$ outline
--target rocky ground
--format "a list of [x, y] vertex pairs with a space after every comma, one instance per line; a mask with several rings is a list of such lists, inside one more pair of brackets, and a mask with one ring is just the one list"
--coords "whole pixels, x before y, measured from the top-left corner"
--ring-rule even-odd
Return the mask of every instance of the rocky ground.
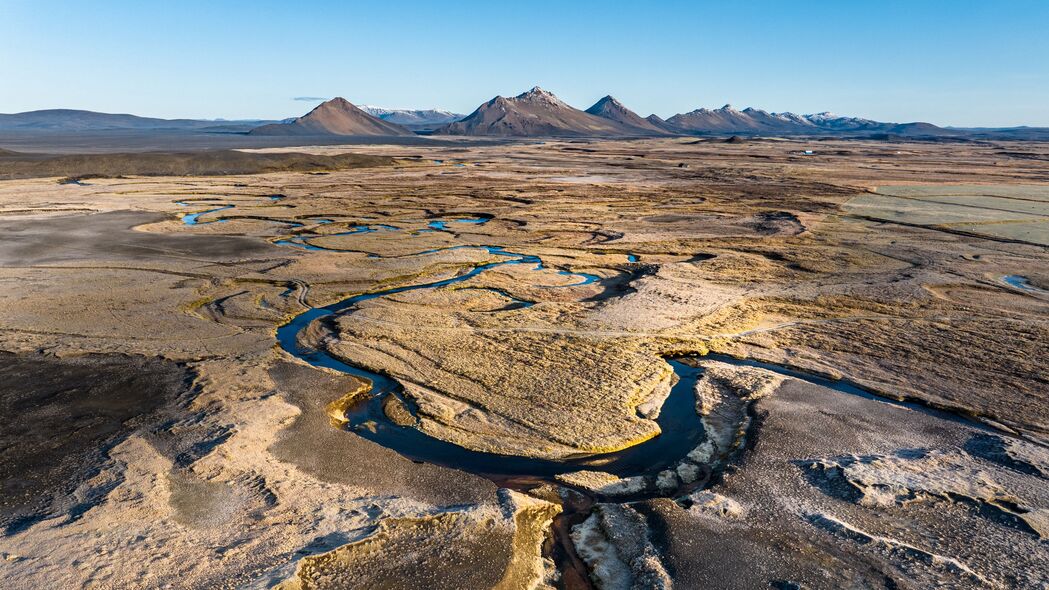
[[[393, 165], [312, 174], [287, 172], [225, 177], [128, 177], [59, 184], [55, 178], [0, 181], [0, 403], [10, 418], [0, 428], [0, 577], [9, 588], [402, 588], [637, 588], [1044, 587], [1049, 585], [1049, 370], [1049, 252], [1042, 237], [1049, 222], [1047, 145], [754, 141], [743, 143], [662, 139], [637, 141], [554, 141], [482, 146], [464, 144], [309, 148], [317, 156], [353, 151], [392, 158]], [[659, 415], [679, 377], [666, 358], [684, 358], [700, 372], [687, 400], [699, 441], [654, 472], [601, 469], [615, 454], [660, 436]], [[277, 343], [277, 329], [308, 309], [401, 287], [311, 323], [295, 340], [399, 384], [365, 420], [350, 417], [370, 396], [365, 378], [309, 364]], [[438, 445], [553, 464], [600, 454], [586, 469], [510, 476], [385, 444], [381, 433], [399, 430]]]

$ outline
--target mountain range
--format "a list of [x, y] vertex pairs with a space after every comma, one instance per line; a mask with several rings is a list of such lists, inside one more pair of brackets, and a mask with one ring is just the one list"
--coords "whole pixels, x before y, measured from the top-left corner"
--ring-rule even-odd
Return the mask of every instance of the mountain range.
[[885, 123], [862, 118], [839, 116], [828, 112], [806, 115], [798, 115], [790, 112], [775, 113], [753, 108], [738, 110], [731, 105], [726, 105], [718, 109], [701, 108], [687, 113], [675, 115], [666, 120], [665, 124], [670, 130], [688, 133], [778, 134], [798, 135], [803, 134], [876, 133], [896, 135], [954, 135], [958, 132], [926, 123]]
[[824, 112], [804, 115], [790, 112], [771, 112], [754, 108], [738, 110], [729, 104], [717, 109], [701, 108], [675, 115], [665, 121], [654, 114], [644, 118], [611, 96], [605, 97], [586, 110], [580, 110], [557, 98], [554, 93], [537, 86], [510, 98], [498, 96], [481, 105], [465, 117], [447, 111], [386, 109], [377, 107], [360, 108], [341, 98], [331, 99], [294, 121], [260, 126], [250, 134], [281, 135], [405, 135], [424, 130], [440, 135], [499, 136], [506, 138], [541, 138], [546, 135], [564, 138], [639, 138], [643, 136], [725, 134], [758, 135], [856, 135], [943, 136], [962, 135], [963, 131], [942, 128], [928, 123], [885, 123]]
[[621, 137], [663, 135], [737, 134], [756, 135], [812, 135], [879, 134], [910, 136], [941, 136], [958, 135], [957, 131], [942, 128], [926, 123], [885, 123], [853, 117], [844, 117], [826, 113], [811, 115], [798, 115], [791, 113], [771, 113], [760, 109], [748, 108], [741, 111], [729, 105], [716, 109], [699, 109], [663, 120], [655, 114], [644, 119], [611, 96], [606, 96], [584, 111], [571, 107], [546, 90], [536, 87], [529, 91], [511, 98], [497, 96], [460, 121], [437, 128], [435, 133], [452, 135]]
[[576, 109], [545, 89], [537, 87], [513, 97], [496, 96], [465, 116], [437, 109], [390, 109], [367, 105], [359, 107], [340, 97], [325, 101], [301, 117], [280, 121], [163, 119], [65, 109], [55, 109], [0, 115], [0, 132], [33, 133], [99, 131], [135, 131], [148, 132], [168, 130], [260, 136], [409, 136], [421, 134], [510, 137], [645, 137], [669, 135], [832, 136], [861, 137], [914, 137], [952, 139], [1049, 139], [1049, 129], [1027, 127], [979, 129], [944, 128], [924, 122], [895, 123], [824, 113], [804, 115], [771, 112], [754, 108], [736, 109], [729, 104], [717, 109], [701, 108], [664, 119], [654, 114], [642, 117], [611, 96], [606, 96], [585, 110]]

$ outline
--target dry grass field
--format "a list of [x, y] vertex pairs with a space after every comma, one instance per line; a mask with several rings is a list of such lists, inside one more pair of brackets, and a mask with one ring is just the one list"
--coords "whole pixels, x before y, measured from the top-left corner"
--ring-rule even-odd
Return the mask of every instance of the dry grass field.
[[313, 588], [758, 588], [1045, 587], [1049, 578], [1049, 144], [654, 139], [260, 149], [224, 153], [230, 169], [189, 156], [148, 156], [117, 170], [77, 169], [68, 158], [0, 168], [0, 370], [8, 415], [34, 408], [0, 438], [0, 577], [32, 587]]

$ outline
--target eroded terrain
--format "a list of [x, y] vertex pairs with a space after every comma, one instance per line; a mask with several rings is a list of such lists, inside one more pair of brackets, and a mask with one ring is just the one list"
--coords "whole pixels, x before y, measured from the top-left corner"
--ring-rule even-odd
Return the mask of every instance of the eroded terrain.
[[[0, 433], [3, 503], [0, 574], [8, 587], [563, 588], [759, 588], [1040, 587], [1049, 584], [1049, 370], [1048, 165], [996, 144], [663, 140], [309, 148], [317, 156], [351, 151], [381, 156], [376, 167], [325, 172], [211, 177], [125, 177], [59, 184], [52, 178], [0, 182], [0, 342], [4, 408], [19, 419]], [[1027, 144], [1023, 153], [1049, 154], [1045, 144]]]

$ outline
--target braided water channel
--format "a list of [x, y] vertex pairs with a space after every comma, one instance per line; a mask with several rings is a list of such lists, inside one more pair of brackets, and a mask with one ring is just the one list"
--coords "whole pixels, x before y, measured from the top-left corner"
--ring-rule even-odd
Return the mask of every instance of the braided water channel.
[[[706, 439], [703, 425], [696, 411], [695, 386], [704, 371], [679, 359], [665, 358], [673, 369], [675, 381], [655, 420], [661, 432], [655, 437], [620, 451], [550, 460], [475, 451], [431, 436], [414, 427], [397, 424], [386, 415], [383, 402], [395, 395], [414, 415], [415, 411], [398, 380], [346, 362], [325, 351], [325, 338], [315, 344], [303, 337], [315, 322], [320, 322], [325, 332], [335, 336], [334, 320], [352, 315], [363, 302], [405, 292], [443, 288], [467, 281], [495, 268], [511, 265], [531, 266], [536, 272], [545, 269], [539, 256], [509, 251], [499, 246], [460, 245], [421, 251], [407, 257], [460, 249], [478, 249], [500, 258], [495, 261], [480, 264], [454, 277], [353, 295], [327, 306], [309, 308], [276, 330], [278, 343], [284, 351], [310, 365], [358, 377], [370, 383], [368, 394], [345, 411], [345, 428], [366, 439], [390, 449], [413, 461], [433, 464], [486, 477], [501, 486], [526, 492], [545, 482], [572, 490], [555, 476], [583, 470], [596, 470], [625, 478], [644, 476], [651, 482], [658, 474], [679, 464]], [[658, 496], [675, 497], [707, 485], [712, 474], [709, 466], [699, 466], [704, 470], [695, 481], [669, 491], [649, 484], [636, 493], [609, 498], [581, 489], [574, 489], [574, 501], [565, 501], [562, 514], [554, 520], [552, 544], [546, 550], [562, 574], [562, 586], [592, 588], [589, 573], [572, 546], [571, 527], [585, 520], [596, 501], [630, 502]], [[870, 393], [848, 382], [831, 380], [773, 365], [718, 355], [704, 357], [739, 366], [757, 367], [853, 395], [874, 398]], [[314, 251], [345, 251], [310, 244], [309, 239], [320, 235], [301, 234], [278, 240], [274, 243]], [[236, 207], [225, 202], [219, 207], [182, 217], [187, 226], [224, 220], [199, 221], [200, 216]], [[377, 231], [399, 231], [395, 226], [377, 225], [356, 225], [346, 232], [324, 235], [347, 235]], [[487, 217], [428, 222], [428, 229], [447, 231], [447, 223], [485, 224]], [[600, 280], [596, 275], [560, 270], [560, 274], [580, 277], [580, 281], [566, 286], [580, 286]], [[893, 402], [957, 421], [959, 417], [904, 402]], [[534, 303], [515, 299], [509, 310], [529, 306]], [[291, 227], [303, 227], [300, 222], [272, 219]], [[331, 223], [329, 219], [313, 219], [314, 224]]]
[[[552, 460], [479, 452], [432, 437], [412, 426], [402, 426], [390, 420], [383, 409], [387, 396], [397, 396], [414, 414], [414, 407], [404, 398], [402, 385], [390, 377], [346, 363], [323, 349], [323, 342], [316, 346], [306, 344], [299, 338], [315, 321], [332, 323], [335, 318], [353, 313], [362, 302], [404, 292], [445, 287], [468, 280], [492, 269], [507, 265], [531, 265], [536, 271], [543, 268], [542, 261], [536, 256], [511, 252], [495, 245], [478, 247], [504, 259], [480, 265], [452, 278], [355, 295], [324, 307], [308, 309], [277, 330], [277, 338], [282, 350], [311, 365], [337, 371], [367, 380], [372, 385], [366, 399], [348, 408], [345, 415], [346, 427], [360, 436], [397, 452], [414, 461], [429, 463], [481, 475], [503, 486], [526, 492], [540, 483], [555, 483], [556, 475], [587, 469], [595, 469], [623, 477], [654, 475], [680, 462], [704, 440], [704, 430], [695, 409], [694, 387], [701, 370], [672, 359], [667, 360], [673, 368], [676, 380], [656, 419], [661, 434], [640, 444], [612, 453], [584, 455], [561, 460]], [[573, 546], [571, 528], [586, 519], [594, 502], [602, 499], [596, 495], [579, 492], [585, 499], [581, 502], [563, 502], [563, 512], [555, 520], [547, 552], [559, 571], [563, 587], [591, 588], [590, 575]], [[582, 281], [571, 286], [586, 285], [599, 279], [594, 275], [582, 275]], [[531, 306], [531, 302], [516, 300], [513, 308]], [[659, 494], [651, 489], [635, 498]]]
[[[401, 384], [388, 376], [349, 364], [324, 350], [324, 342], [309, 345], [303, 337], [315, 322], [322, 322], [331, 334], [335, 319], [352, 314], [362, 302], [411, 291], [438, 289], [467, 281], [495, 268], [511, 265], [523, 265], [540, 272], [546, 268], [539, 256], [509, 251], [500, 246], [459, 245], [421, 251], [407, 256], [417, 256], [462, 249], [482, 250], [500, 259], [475, 266], [455, 277], [354, 295], [327, 306], [309, 308], [278, 328], [277, 339], [282, 350], [312, 366], [333, 370], [366, 380], [370, 385], [367, 397], [345, 410], [345, 427], [360, 436], [395, 451], [409, 459], [473, 473], [487, 478], [502, 486], [526, 492], [540, 483], [555, 483], [557, 475], [588, 469], [598, 470], [625, 478], [641, 475], [652, 476], [679, 463], [704, 440], [704, 430], [695, 409], [694, 386], [702, 370], [673, 359], [667, 359], [675, 374], [675, 381], [656, 418], [661, 434], [639, 444], [611, 453], [582, 455], [561, 460], [552, 460], [474, 451], [430, 436], [415, 427], [398, 425], [389, 419], [383, 409], [387, 396], [395, 396], [413, 412], [415, 408], [405, 399]], [[566, 504], [555, 525], [553, 542], [548, 551], [563, 574], [572, 571], [568, 578], [589, 587], [589, 576], [571, 544], [570, 527], [585, 519], [593, 502], [605, 499], [579, 489], [584, 501]], [[236, 204], [221, 203], [199, 212], [182, 216], [183, 224], [194, 225], [221, 222], [232, 218], [212, 216], [205, 221], [202, 216], [234, 209]], [[309, 239], [322, 235], [302, 233], [276, 240], [274, 244], [312, 251], [343, 251], [312, 244]], [[449, 231], [448, 223], [484, 224], [489, 219], [479, 217], [428, 221], [425, 230]], [[381, 224], [351, 226], [347, 231], [324, 236], [361, 234], [379, 231], [399, 231], [397, 227]], [[579, 277], [576, 282], [551, 288], [584, 286], [600, 280], [598, 275], [558, 269], [560, 275]], [[531, 306], [533, 302], [511, 298], [515, 301], [506, 310]], [[299, 221], [272, 219], [292, 228], [304, 227]], [[632, 499], [661, 495], [650, 487]], [[314, 224], [331, 223], [328, 219], [313, 219]], [[634, 262], [637, 256], [629, 255], [627, 260]]]

